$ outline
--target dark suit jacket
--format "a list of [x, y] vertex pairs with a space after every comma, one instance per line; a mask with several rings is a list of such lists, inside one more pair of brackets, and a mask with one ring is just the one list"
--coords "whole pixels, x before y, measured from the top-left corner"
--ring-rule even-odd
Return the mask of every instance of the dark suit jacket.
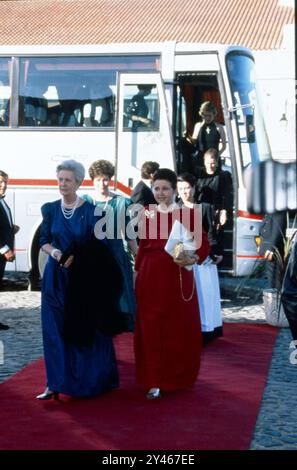
[[293, 245], [284, 279], [282, 287], [281, 301], [284, 309], [285, 314], [288, 320], [292, 336], [294, 340], [297, 340], [297, 241], [295, 241], [294, 245]]
[[287, 217], [286, 212], [280, 212], [270, 215], [266, 215], [263, 222], [262, 226], [260, 229], [260, 234], [262, 238], [260, 248], [260, 255], [265, 255], [266, 250], [273, 251], [277, 248], [282, 256], [284, 249], [284, 242], [286, 230], [287, 221]]
[[[0, 202], [0, 248], [1, 248], [6, 245], [8, 245], [12, 250], [14, 246], [14, 227], [10, 225], [10, 221], [9, 220], [6, 212], [4, 208]], [[10, 213], [10, 209], [8, 208], [8, 209]]]
[[137, 204], [135, 203], [141, 204], [144, 206], [146, 206], [150, 204], [157, 204], [157, 203], [150, 188], [142, 181], [140, 181], [134, 188], [130, 197], [132, 203]]

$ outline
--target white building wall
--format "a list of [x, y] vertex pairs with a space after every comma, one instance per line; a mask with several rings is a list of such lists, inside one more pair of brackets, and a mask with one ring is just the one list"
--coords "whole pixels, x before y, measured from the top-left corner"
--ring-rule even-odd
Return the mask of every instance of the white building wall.
[[284, 38], [282, 48], [276, 51], [254, 51], [256, 62], [256, 66], [257, 80], [261, 95], [264, 117], [273, 157], [274, 159], [287, 161], [296, 158], [296, 92], [295, 69], [294, 25], [286, 25], [284, 31]]

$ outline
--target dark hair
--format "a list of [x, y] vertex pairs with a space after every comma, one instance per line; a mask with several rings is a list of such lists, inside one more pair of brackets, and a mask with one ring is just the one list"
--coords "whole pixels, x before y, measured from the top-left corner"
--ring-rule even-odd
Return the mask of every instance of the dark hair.
[[196, 181], [196, 180], [195, 176], [190, 173], [186, 172], [181, 174], [177, 176], [177, 182], [186, 182], [192, 186], [190, 187], [195, 187]]
[[177, 185], [177, 178], [176, 174], [173, 170], [165, 168], [161, 168], [156, 171], [153, 176], [153, 182], [155, 182], [157, 180], [165, 180], [169, 182], [174, 190], [176, 189]]
[[88, 171], [90, 177], [93, 181], [95, 177], [100, 176], [106, 176], [110, 178], [111, 179], [114, 175], [114, 173], [115, 169], [113, 164], [107, 160], [102, 159], [96, 161], [92, 163]]
[[8, 178], [8, 174], [1, 170], [0, 171], [0, 176], [1, 176], [5, 179], [7, 180]]
[[137, 86], [139, 90], [144, 91], [151, 91], [154, 87], [153, 83], [152, 85], [150, 84], [141, 84]]
[[152, 174], [153, 174], [159, 169], [159, 165], [157, 162], [151, 161], [146, 161], [148, 162], [144, 162], [141, 168], [141, 177], [144, 179], [150, 179]]

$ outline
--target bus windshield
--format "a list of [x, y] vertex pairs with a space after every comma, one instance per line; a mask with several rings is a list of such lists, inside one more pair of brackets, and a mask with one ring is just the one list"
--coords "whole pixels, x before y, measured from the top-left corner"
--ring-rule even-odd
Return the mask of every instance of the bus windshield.
[[237, 52], [228, 53], [226, 60], [230, 83], [233, 101], [232, 111], [238, 125], [239, 139], [240, 143], [243, 169], [251, 164], [254, 165], [263, 160], [271, 159], [271, 153], [267, 135], [259, 102], [256, 88], [254, 60], [248, 54]]

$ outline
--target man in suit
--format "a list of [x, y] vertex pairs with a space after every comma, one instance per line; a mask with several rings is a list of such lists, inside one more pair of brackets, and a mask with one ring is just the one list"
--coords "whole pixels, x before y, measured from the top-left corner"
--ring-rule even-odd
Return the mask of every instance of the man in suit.
[[141, 170], [141, 180], [134, 188], [130, 197], [131, 201], [135, 204], [140, 204], [144, 206], [151, 204], [157, 204], [152, 192], [151, 187], [152, 179], [153, 175], [159, 168], [159, 163], [151, 161], [147, 161], [142, 165]]
[[[15, 257], [13, 249], [14, 249], [14, 238], [16, 232], [17, 234], [19, 227], [13, 224], [11, 212], [9, 207], [4, 199], [6, 190], [7, 189], [8, 175], [4, 171], [0, 170], [0, 287], [1, 285], [6, 263], [7, 261], [10, 262], [14, 261]], [[8, 326], [0, 323], [0, 330], [8, 329]]]
[[276, 251], [282, 260], [284, 253], [284, 246], [287, 224], [287, 216], [285, 211], [267, 215], [265, 216], [263, 223], [260, 229], [261, 240], [259, 252], [260, 255], [264, 256], [265, 262], [265, 270], [269, 289], [270, 288], [274, 288], [281, 289], [282, 281], [282, 275], [278, 266]]
[[285, 274], [282, 286], [281, 301], [283, 306], [284, 312], [287, 318], [292, 336], [294, 341], [295, 348], [297, 348], [297, 240], [296, 235], [292, 246], [287, 268]]

